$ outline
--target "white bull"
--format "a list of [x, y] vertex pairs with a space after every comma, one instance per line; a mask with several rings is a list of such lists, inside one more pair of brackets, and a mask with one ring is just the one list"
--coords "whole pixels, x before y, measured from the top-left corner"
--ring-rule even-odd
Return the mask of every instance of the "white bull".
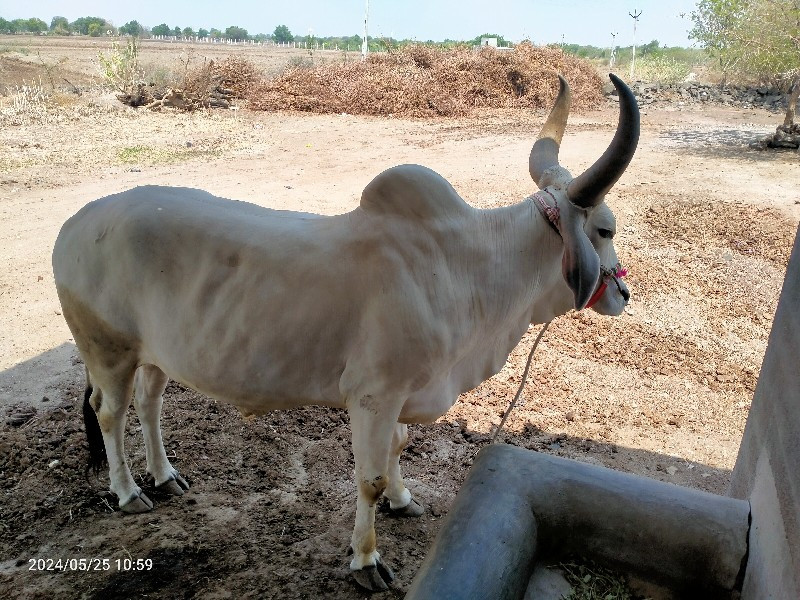
[[134, 481], [124, 456], [125, 415], [133, 394], [145, 441], [147, 470], [158, 487], [177, 495], [189, 486], [167, 460], [160, 432], [161, 397], [169, 378], [252, 413], [312, 404], [346, 408], [350, 417], [358, 496], [350, 566], [358, 582], [370, 589], [383, 589], [392, 576], [376, 551], [375, 504], [382, 494], [399, 514], [418, 515], [423, 511], [403, 483], [398, 460], [407, 439], [407, 423], [430, 423], [445, 413], [461, 394], [498, 372], [528, 327], [590, 303], [600, 314], [620, 315], [628, 299], [612, 242], [616, 222], [602, 199], [630, 162], [638, 140], [639, 112], [629, 88], [612, 76], [620, 96], [620, 123], [610, 146], [596, 164], [575, 180], [558, 163], [558, 151], [569, 111], [569, 90], [563, 78], [558, 98], [530, 155], [530, 172], [542, 192], [513, 206], [481, 211], [467, 205], [444, 179], [424, 166], [402, 165], [381, 173], [365, 188], [359, 207], [347, 214], [330, 216], [271, 210], [185, 188], [141, 187], [90, 203], [65, 223], [55, 244], [52, 263], [63, 313], [86, 365], [90, 381], [84, 406], [94, 466], [107, 454], [111, 488], [125, 512], [150, 511], [152, 503]]

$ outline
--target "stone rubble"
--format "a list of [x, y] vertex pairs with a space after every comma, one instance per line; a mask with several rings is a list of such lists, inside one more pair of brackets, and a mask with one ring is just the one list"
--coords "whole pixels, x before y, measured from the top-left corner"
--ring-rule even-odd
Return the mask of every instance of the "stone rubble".
[[[640, 106], [661, 103], [684, 104], [713, 103], [743, 108], [763, 108], [779, 113], [786, 111], [786, 95], [781, 93], [779, 89], [769, 86], [753, 87], [737, 85], [723, 85], [694, 82], [670, 84], [649, 83], [638, 81], [630, 86], [639, 101]], [[614, 88], [609, 84], [603, 88], [607, 98], [612, 101], [618, 101]]]

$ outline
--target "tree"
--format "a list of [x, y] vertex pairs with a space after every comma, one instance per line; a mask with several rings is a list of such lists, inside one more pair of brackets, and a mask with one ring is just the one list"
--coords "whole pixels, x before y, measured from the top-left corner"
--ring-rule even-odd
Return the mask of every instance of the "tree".
[[96, 23], [90, 23], [88, 27], [88, 35], [92, 37], [98, 37], [102, 35], [103, 31], [103, 25]]
[[47, 31], [48, 29], [47, 23], [38, 18], [31, 18], [27, 20], [26, 31], [33, 33], [41, 33]]
[[213, 28], [212, 27], [209, 33], [209, 36], [215, 39], [218, 39], [222, 37], [222, 33], [219, 29]]
[[231, 26], [225, 29], [225, 37], [230, 39], [239, 40], [246, 40], [248, 37], [248, 31], [240, 27], [235, 26]]
[[172, 30], [167, 24], [163, 23], [152, 28], [151, 33], [154, 35], [163, 36], [167, 36], [171, 35]]
[[644, 55], [657, 53], [660, 48], [659, 40], [655, 39], [651, 41], [651, 42], [640, 47], [641, 49], [641, 53], [644, 57]]
[[1, 17], [0, 18], [0, 33], [11, 33], [11, 23], [5, 19]]
[[69, 32], [69, 23], [68, 19], [62, 16], [56, 16], [52, 18], [50, 26], [50, 31], [55, 33], [62, 34], [61, 32]]
[[689, 35], [699, 41], [714, 55], [718, 57], [725, 72], [758, 78], [762, 82], [772, 82], [788, 95], [788, 105], [783, 127], [790, 130], [794, 125], [796, 107], [800, 90], [800, 2], [796, 0], [699, 0], [697, 10], [691, 14], [694, 26]]
[[170, 32], [172, 36], [179, 37], [182, 35], [182, 31], [180, 27], [179, 26], [175, 26], [175, 28]]
[[206, 38], [209, 36], [210, 32], [204, 28], [200, 28], [197, 33], [197, 36], [202, 39]]
[[191, 27], [187, 27], [182, 30], [182, 35], [185, 37], [194, 37], [195, 33]]
[[82, 35], [90, 35], [89, 27], [93, 24], [97, 25], [94, 31], [104, 31], [105, 29], [110, 27], [104, 18], [96, 17], [82, 17], [70, 24], [70, 29]]
[[119, 28], [119, 33], [123, 35], [127, 35], [135, 37], [139, 37], [143, 33], [144, 29], [136, 20], [132, 20]]
[[289, 29], [286, 25], [280, 25], [275, 28], [273, 35], [274, 42], [283, 43], [294, 41], [294, 37], [291, 33]]

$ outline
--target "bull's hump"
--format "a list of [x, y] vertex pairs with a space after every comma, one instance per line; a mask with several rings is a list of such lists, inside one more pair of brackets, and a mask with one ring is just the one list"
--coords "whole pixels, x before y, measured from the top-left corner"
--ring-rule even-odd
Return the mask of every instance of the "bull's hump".
[[418, 165], [401, 165], [386, 170], [373, 179], [363, 191], [360, 205], [362, 209], [374, 214], [391, 214], [421, 221], [436, 218], [456, 218], [473, 210], [457, 193], [447, 180], [431, 169]]

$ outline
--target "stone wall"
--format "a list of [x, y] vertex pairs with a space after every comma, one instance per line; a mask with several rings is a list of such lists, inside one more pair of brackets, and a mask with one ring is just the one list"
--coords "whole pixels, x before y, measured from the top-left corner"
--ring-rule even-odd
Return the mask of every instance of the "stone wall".
[[[663, 103], [683, 104], [706, 103], [714, 103], [743, 108], [763, 108], [777, 112], [786, 112], [786, 96], [775, 87], [749, 87], [733, 85], [722, 86], [695, 82], [687, 82], [675, 84], [663, 84], [636, 82], [630, 86], [639, 101], [640, 105]], [[614, 89], [609, 85], [604, 90], [611, 101], [618, 101]]]

